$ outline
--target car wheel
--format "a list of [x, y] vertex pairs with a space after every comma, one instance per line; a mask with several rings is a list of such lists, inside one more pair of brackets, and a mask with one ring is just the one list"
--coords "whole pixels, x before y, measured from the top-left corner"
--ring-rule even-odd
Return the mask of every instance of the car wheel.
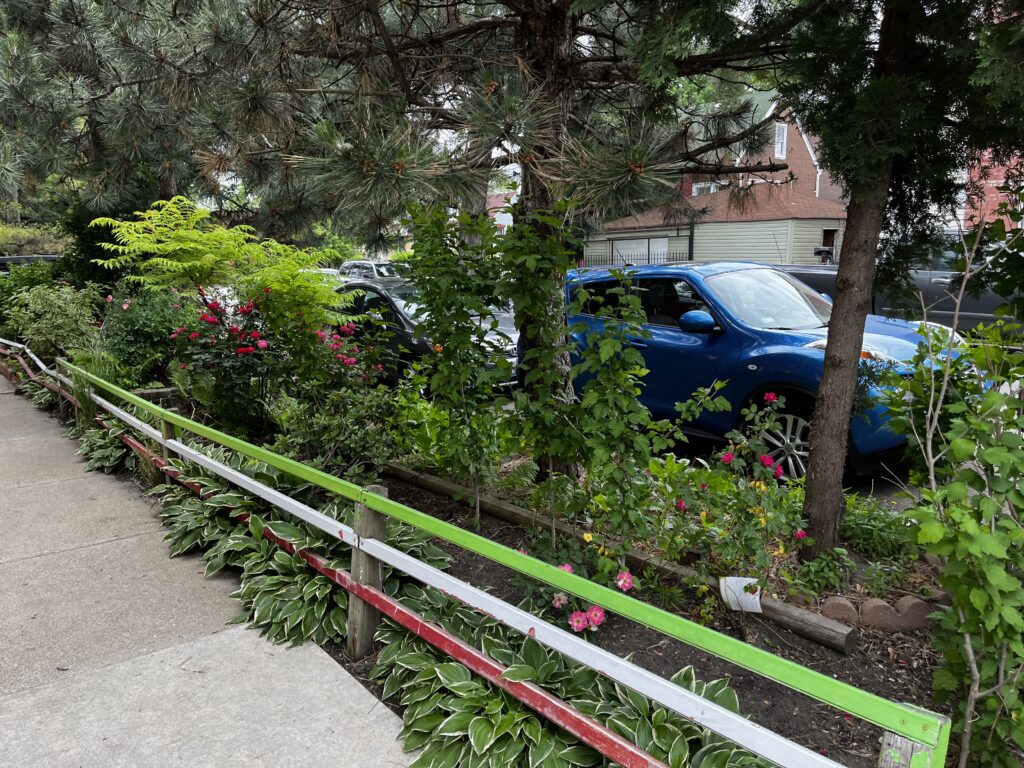
[[786, 476], [791, 479], [800, 479], [806, 474], [809, 453], [811, 424], [807, 413], [797, 409], [788, 409], [777, 414], [775, 427], [762, 431], [761, 438], [769, 448], [769, 455], [776, 463], [781, 465]]

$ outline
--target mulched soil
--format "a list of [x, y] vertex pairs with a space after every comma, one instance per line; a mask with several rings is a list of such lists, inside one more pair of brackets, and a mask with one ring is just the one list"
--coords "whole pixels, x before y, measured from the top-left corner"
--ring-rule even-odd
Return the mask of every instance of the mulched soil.
[[[877, 766], [881, 730], [711, 655], [611, 613], [599, 632], [587, 634], [593, 643], [622, 656], [632, 654], [635, 663], [667, 678], [686, 665], [692, 665], [699, 680], [728, 679], [739, 695], [742, 712], [756, 722], [853, 768]], [[768, 621], [750, 615], [723, 614], [711, 624], [714, 629], [885, 698], [935, 709], [931, 696], [931, 673], [938, 659], [926, 631], [901, 634], [863, 629], [857, 649], [847, 656], [800, 637]], [[523, 597], [511, 570], [443, 541], [435, 542], [452, 556], [452, 574], [515, 604]], [[462, 527], [472, 528], [472, 512], [452, 499], [388, 478], [390, 498]], [[529, 547], [528, 531], [484, 514], [481, 521], [481, 535], [513, 548]], [[357, 662], [348, 659], [342, 647], [332, 646], [326, 650], [379, 697], [382, 689], [366, 677], [375, 660], [374, 656]], [[690, 618], [697, 605], [685, 600], [677, 610]]]

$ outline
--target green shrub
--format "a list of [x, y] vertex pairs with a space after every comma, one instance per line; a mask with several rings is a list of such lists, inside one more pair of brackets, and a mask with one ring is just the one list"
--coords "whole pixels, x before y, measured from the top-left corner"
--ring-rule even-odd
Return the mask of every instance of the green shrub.
[[17, 334], [38, 355], [45, 360], [51, 360], [85, 343], [96, 331], [95, 323], [98, 292], [93, 285], [80, 290], [64, 283], [39, 285], [20, 292], [15, 296], [10, 321]]
[[888, 559], [911, 555], [916, 548], [913, 536], [913, 523], [904, 516], [884, 507], [883, 503], [869, 497], [852, 495], [847, 498], [847, 509], [842, 522], [841, 539], [859, 554], [873, 560]]
[[937, 699], [955, 701], [954, 733], [960, 734], [961, 766], [1004, 768], [1020, 766], [1024, 750], [1024, 699], [1021, 695], [1024, 665], [1024, 401], [1020, 398], [1024, 369], [1024, 352], [1003, 343], [1000, 327], [977, 329], [973, 346], [956, 348], [948, 333], [928, 332], [919, 348], [912, 376], [895, 378], [888, 406], [893, 413], [892, 424], [909, 436], [916, 463], [912, 479], [922, 490], [919, 504], [905, 515], [915, 523], [917, 542], [946, 561], [938, 582], [951, 596], [951, 610], [940, 612], [933, 631], [935, 645], [944, 657], [933, 678]]
[[172, 333], [185, 318], [180, 295], [163, 290], [139, 291], [121, 287], [107, 297], [107, 309], [99, 335], [98, 342], [117, 362], [117, 376], [115, 383], [130, 388], [167, 381], [167, 367], [177, 352]]
[[350, 376], [349, 383], [343, 383], [338, 389], [317, 395], [303, 387], [298, 398], [283, 394], [271, 404], [270, 416], [279, 432], [271, 448], [276, 452], [293, 457], [335, 475], [357, 482], [365, 482], [378, 478], [385, 464], [397, 455], [397, 444], [395, 430], [397, 409], [394, 389], [352, 381]]
[[8, 275], [0, 277], [0, 335], [17, 335], [16, 331], [10, 324], [10, 315], [13, 310], [15, 302], [15, 296], [22, 291], [37, 286], [51, 283], [53, 279], [53, 265], [49, 262], [37, 262], [29, 264], [11, 266]]

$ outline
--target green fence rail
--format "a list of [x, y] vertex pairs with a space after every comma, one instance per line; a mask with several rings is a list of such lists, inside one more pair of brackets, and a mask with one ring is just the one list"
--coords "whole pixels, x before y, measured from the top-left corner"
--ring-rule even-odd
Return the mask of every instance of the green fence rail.
[[[611, 589], [566, 572], [476, 534], [366, 490], [362, 487], [189, 419], [124, 390], [62, 359], [57, 362], [80, 382], [87, 382], [173, 426], [179, 439], [184, 431], [276, 468], [302, 480], [422, 530], [518, 572], [599, 605], [618, 614], [861, 719], [923, 747], [924, 751], [908, 750], [910, 768], [939, 768], [944, 765], [951, 731], [949, 718], [914, 706], [892, 702], [772, 654]], [[882, 765], [908, 765], [897, 761], [886, 763], [884, 753]]]

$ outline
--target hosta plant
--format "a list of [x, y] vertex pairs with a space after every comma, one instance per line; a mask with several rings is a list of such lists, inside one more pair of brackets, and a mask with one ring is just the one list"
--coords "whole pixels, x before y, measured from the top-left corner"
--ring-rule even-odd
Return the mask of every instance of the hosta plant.
[[87, 458], [86, 471], [101, 471], [107, 474], [111, 474], [123, 471], [133, 471], [137, 466], [137, 458], [135, 453], [118, 438], [127, 431], [119, 426], [107, 429], [98, 426], [86, 428], [80, 435], [80, 446], [77, 453]]
[[[609, 765], [599, 754], [531, 711], [514, 697], [477, 678], [462, 666], [394, 624], [385, 623], [376, 635], [385, 647], [370, 675], [383, 683], [385, 698], [398, 694], [405, 709], [402, 736], [406, 750], [424, 749], [413, 765], [417, 768], [444, 766], [542, 766], [546, 768]], [[436, 592], [409, 585], [403, 590], [402, 601], [425, 617], [466, 640], [506, 666], [506, 679], [534, 682], [630, 740], [673, 768], [734, 768], [765, 765], [762, 761], [676, 714], [578, 664], [454, 600]], [[739, 710], [736, 694], [723, 680], [705, 684], [696, 680], [690, 667], [674, 675], [673, 682], [735, 712]]]

